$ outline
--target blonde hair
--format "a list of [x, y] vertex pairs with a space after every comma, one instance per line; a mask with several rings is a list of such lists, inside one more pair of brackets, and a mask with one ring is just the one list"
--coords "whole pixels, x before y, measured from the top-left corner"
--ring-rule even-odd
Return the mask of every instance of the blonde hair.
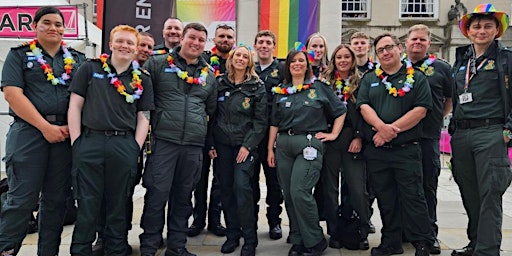
[[322, 65], [320, 66], [327, 66], [328, 60], [328, 54], [327, 41], [325, 37], [319, 33], [314, 33], [309, 36], [306, 42], [306, 49], [309, 50], [309, 45], [313, 38], [320, 38], [323, 42], [325, 51], [324, 56], [323, 56], [320, 64]]
[[255, 70], [255, 63], [253, 57], [252, 51], [250, 50], [248, 46], [244, 45], [242, 46], [238, 46], [233, 49], [229, 54], [229, 56], [227, 60], [226, 61], [226, 67], [228, 79], [231, 83], [235, 81], [235, 70], [233, 66], [233, 57], [236, 52], [240, 49], [243, 48], [247, 49], [249, 56], [248, 64], [247, 65], [245, 74], [246, 80], [245, 78], [244, 82], [249, 80], [252, 78], [256, 78], [254, 79], [259, 80], [259, 76], [257, 74]]
[[352, 59], [352, 63], [350, 67], [349, 74], [350, 79], [349, 80], [349, 86], [350, 100], [355, 103], [356, 101], [356, 97], [355, 92], [358, 88], [361, 78], [361, 74], [357, 67], [356, 57], [354, 52], [348, 44], [342, 44], [337, 46], [334, 50], [332, 54], [326, 70], [322, 73], [322, 77], [329, 81], [333, 90], [336, 90], [335, 84], [336, 80], [335, 73], [337, 70], [336, 63], [336, 55], [338, 51], [344, 48], [348, 50], [350, 54]]

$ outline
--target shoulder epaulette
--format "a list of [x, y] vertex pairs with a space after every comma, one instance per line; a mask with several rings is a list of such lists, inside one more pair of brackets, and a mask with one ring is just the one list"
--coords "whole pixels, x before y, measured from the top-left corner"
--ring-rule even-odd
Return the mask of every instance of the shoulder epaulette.
[[450, 65], [452, 65], [448, 62], [449, 61], [443, 58], [437, 58], [437, 59], [446, 63]]
[[30, 43], [30, 41], [26, 41], [28, 42], [24, 42], [16, 46], [11, 48], [12, 49], [18, 49], [24, 47], [28, 47]]

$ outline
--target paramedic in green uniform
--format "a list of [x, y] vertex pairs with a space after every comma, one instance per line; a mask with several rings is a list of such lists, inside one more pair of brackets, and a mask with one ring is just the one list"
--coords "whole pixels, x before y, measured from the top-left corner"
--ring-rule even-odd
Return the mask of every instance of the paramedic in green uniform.
[[0, 255], [15, 255], [26, 235], [30, 216], [40, 200], [38, 255], [58, 255], [63, 223], [66, 208], [65, 204], [66, 198], [70, 196], [70, 188], [71, 152], [66, 114], [68, 108], [69, 96], [68, 87], [73, 79], [78, 68], [85, 59], [84, 55], [66, 46], [62, 39], [64, 28], [63, 14], [56, 7], [41, 7], [35, 14], [32, 26], [36, 32], [36, 39], [32, 41], [11, 49], [5, 60], [2, 72], [1, 86], [6, 100], [9, 104], [9, 114], [15, 118], [7, 134], [5, 162], [9, 189], [5, 203], [1, 206], [0, 219]]
[[137, 172], [137, 159], [146, 137], [149, 125], [149, 111], [154, 110], [152, 83], [147, 72], [141, 70], [137, 61], [131, 61], [135, 58], [140, 35], [132, 26], [120, 25], [111, 29], [109, 46], [113, 56], [102, 54], [100, 59], [90, 60], [83, 64], [70, 87], [71, 95], [68, 114], [70, 134], [73, 150], [73, 167], [72, 172], [73, 192], [78, 204], [78, 211], [71, 246], [71, 255], [92, 255], [92, 244], [96, 237], [96, 224], [100, 214], [100, 209], [103, 199], [105, 204], [105, 216], [101, 216], [105, 221], [105, 255], [127, 255], [129, 246], [127, 242], [128, 226], [131, 221], [126, 218], [126, 202], [131, 199], [131, 187]]
[[[323, 142], [335, 140], [339, 134], [345, 118], [346, 108], [327, 85], [318, 80], [312, 81], [311, 65], [308, 61], [305, 51], [291, 50], [286, 59], [284, 71], [284, 82], [279, 87], [275, 87], [271, 90], [275, 94], [271, 117], [267, 159], [270, 167], [277, 167], [278, 178], [283, 190], [285, 204], [290, 222], [290, 241], [293, 245], [289, 251], [289, 255], [319, 255], [327, 248], [327, 242], [324, 237], [319, 221], [317, 206], [311, 190], [318, 181], [322, 167], [324, 148]], [[328, 118], [335, 119], [331, 134], [326, 132]], [[274, 153], [274, 143], [277, 147]]]
[[459, 27], [464, 36], [471, 40], [471, 44], [457, 48], [454, 69], [455, 88], [453, 100], [453, 117], [451, 124], [452, 140], [451, 138], [453, 176], [460, 189], [463, 203], [469, 219], [467, 230], [469, 244], [464, 248], [452, 251], [452, 255], [499, 255], [502, 238], [501, 232], [503, 215], [502, 204], [502, 196], [510, 184], [512, 175], [507, 150], [507, 144], [510, 140], [512, 127], [510, 80], [512, 73], [512, 54], [509, 50], [505, 50], [496, 39], [503, 35], [509, 24], [507, 14], [498, 11], [490, 4], [479, 4], [473, 12], [462, 17]]
[[402, 48], [397, 37], [388, 33], [375, 37], [374, 44], [380, 63], [373, 72], [366, 73], [361, 82], [357, 100], [357, 104], [366, 123], [362, 130], [368, 144], [365, 148], [364, 153], [367, 158], [367, 163], [370, 181], [375, 191], [383, 223], [381, 243], [378, 247], [372, 248], [371, 256], [403, 253], [402, 242], [402, 230], [416, 248], [416, 256], [429, 255], [430, 246], [433, 242], [433, 237], [430, 228], [427, 208], [422, 185], [422, 173], [421, 152], [419, 144], [421, 125], [418, 125], [432, 106], [431, 93], [427, 79], [420, 70], [414, 69], [409, 61], [402, 63], [400, 59]]

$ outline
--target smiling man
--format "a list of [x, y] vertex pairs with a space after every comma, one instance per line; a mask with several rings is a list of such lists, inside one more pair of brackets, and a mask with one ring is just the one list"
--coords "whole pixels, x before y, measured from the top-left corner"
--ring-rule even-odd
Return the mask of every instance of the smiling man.
[[164, 42], [154, 47], [156, 54], [165, 54], [172, 50], [179, 45], [183, 32], [183, 25], [180, 19], [173, 17], [169, 17], [165, 22], [162, 30], [162, 34]]
[[202, 149], [204, 145], [207, 127], [207, 115], [213, 114], [216, 108], [217, 101], [216, 82], [213, 74], [208, 68], [208, 64], [200, 57], [204, 50], [207, 37], [207, 30], [203, 25], [196, 23], [190, 23], [185, 26], [181, 40], [181, 45], [170, 53], [156, 56], [147, 61], [144, 66], [151, 74], [151, 78], [155, 86], [155, 104], [156, 108], [151, 117], [153, 135], [155, 141], [147, 158], [145, 171], [143, 175], [143, 185], [146, 189], [145, 199], [141, 225], [144, 231], [140, 236], [141, 255], [154, 255], [160, 243], [165, 222], [165, 207], [168, 203], [167, 220], [167, 246], [166, 255], [187, 256], [194, 255], [185, 248], [188, 229], [188, 219], [192, 213], [191, 194], [200, 178], [200, 174], [203, 157]]
[[426, 77], [420, 71], [413, 68], [410, 62], [402, 63], [400, 57], [402, 46], [396, 36], [386, 33], [376, 37], [374, 44], [380, 63], [373, 72], [368, 72], [361, 81], [357, 99], [357, 104], [366, 123], [363, 129], [366, 140], [369, 142], [364, 151], [366, 156], [370, 182], [375, 190], [383, 223], [381, 244], [371, 250], [371, 256], [384, 256], [403, 253], [402, 242], [402, 231], [407, 236], [416, 248], [416, 256], [428, 256], [433, 239], [429, 225], [427, 210], [422, 185], [422, 176], [421, 155], [419, 143], [420, 122], [431, 108], [431, 94]]
[[428, 55], [428, 51], [431, 45], [431, 33], [428, 27], [422, 24], [418, 24], [409, 28], [408, 32], [408, 36], [405, 41], [407, 58], [412, 62], [413, 66], [423, 71], [427, 78], [431, 90], [432, 98], [432, 111], [429, 111], [422, 123], [422, 133], [420, 141], [419, 139], [422, 155], [423, 179], [423, 187], [427, 204], [432, 233], [435, 239], [430, 251], [433, 254], [441, 254], [439, 242], [437, 240], [438, 227], [436, 223], [437, 219], [436, 214], [437, 199], [436, 197], [439, 173], [440, 171], [440, 160], [439, 142], [442, 124], [444, 116], [451, 112], [452, 106], [452, 102], [451, 98], [452, 92], [451, 67], [447, 62], [438, 59], [432, 54]]
[[501, 232], [503, 215], [502, 204], [502, 197], [511, 182], [512, 174], [507, 153], [507, 145], [512, 137], [512, 101], [510, 87], [510, 79], [512, 75], [512, 53], [502, 47], [497, 38], [501, 37], [509, 25], [509, 18], [507, 14], [496, 10], [492, 4], [479, 4], [472, 13], [464, 15], [460, 22], [459, 27], [464, 36], [471, 40], [471, 44], [457, 48], [454, 69], [455, 86], [453, 102], [453, 117], [451, 123], [452, 170], [454, 178], [459, 187], [469, 221], [467, 229], [469, 244], [462, 249], [453, 251], [451, 255], [499, 255], [502, 237]]

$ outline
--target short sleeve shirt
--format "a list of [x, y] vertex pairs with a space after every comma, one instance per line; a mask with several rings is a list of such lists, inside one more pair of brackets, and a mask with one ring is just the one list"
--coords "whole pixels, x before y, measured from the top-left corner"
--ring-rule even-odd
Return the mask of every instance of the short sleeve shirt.
[[[154, 110], [154, 100], [152, 83], [148, 74], [141, 72], [140, 79], [142, 80], [143, 92], [140, 98], [133, 103], [126, 102], [125, 97], [117, 92], [116, 88], [110, 83], [110, 79], [102, 68], [102, 63], [98, 60], [89, 60], [79, 70], [73, 83], [71, 84], [70, 91], [79, 95], [85, 99], [82, 111], [82, 125], [88, 128], [98, 130], [109, 130], [134, 131], [137, 123], [137, 112]], [[133, 94], [134, 90], [130, 84], [132, 81], [132, 65], [128, 70], [116, 75], [125, 87], [128, 94]], [[107, 61], [113, 74], [117, 72], [110, 62], [110, 57]]]
[[[38, 62], [34, 54], [30, 49], [28, 43], [11, 49], [6, 58], [2, 72], [2, 79], [1, 83], [2, 89], [7, 86], [14, 86], [23, 89], [24, 94], [42, 115], [66, 115], [69, 103], [69, 95], [68, 88], [70, 84], [74, 79], [79, 66], [86, 60], [85, 55], [68, 47], [68, 49], [72, 55], [75, 62], [71, 71], [69, 79], [65, 81], [65, 85], [60, 84], [54, 85], [48, 80], [46, 75]], [[37, 43], [37, 47], [41, 48], [44, 60], [51, 66], [55, 77], [60, 77], [65, 71], [63, 57], [64, 53], [61, 48], [53, 58]], [[15, 113], [10, 109], [10, 115], [15, 116]]]
[[[326, 131], [328, 127], [328, 115], [334, 119], [344, 114], [347, 110], [346, 108], [326, 84], [316, 80], [310, 88], [290, 95], [275, 94], [274, 99], [274, 104], [271, 117], [271, 125], [279, 127], [279, 131], [286, 131], [290, 129], [303, 132], [310, 131]], [[281, 87], [291, 87], [290, 83]]]
[[[361, 82], [357, 98], [357, 106], [359, 109], [362, 104], [368, 104], [375, 111], [378, 116], [384, 123], [388, 124], [392, 123], [400, 118], [409, 111], [416, 107], [423, 107], [429, 110], [432, 108], [432, 102], [430, 89], [426, 76], [419, 70], [415, 70], [413, 78], [415, 82], [412, 89], [402, 97], [395, 97], [389, 94], [384, 85], [374, 72], [370, 72], [366, 73]], [[391, 144], [402, 144], [420, 139], [421, 128], [419, 124], [411, 129], [398, 134], [398, 137], [391, 141]], [[404, 63], [400, 70], [394, 74], [388, 76], [388, 80], [392, 85], [398, 89], [402, 88], [406, 79], [406, 66]], [[366, 122], [363, 129], [367, 141], [371, 141], [376, 132]]]

